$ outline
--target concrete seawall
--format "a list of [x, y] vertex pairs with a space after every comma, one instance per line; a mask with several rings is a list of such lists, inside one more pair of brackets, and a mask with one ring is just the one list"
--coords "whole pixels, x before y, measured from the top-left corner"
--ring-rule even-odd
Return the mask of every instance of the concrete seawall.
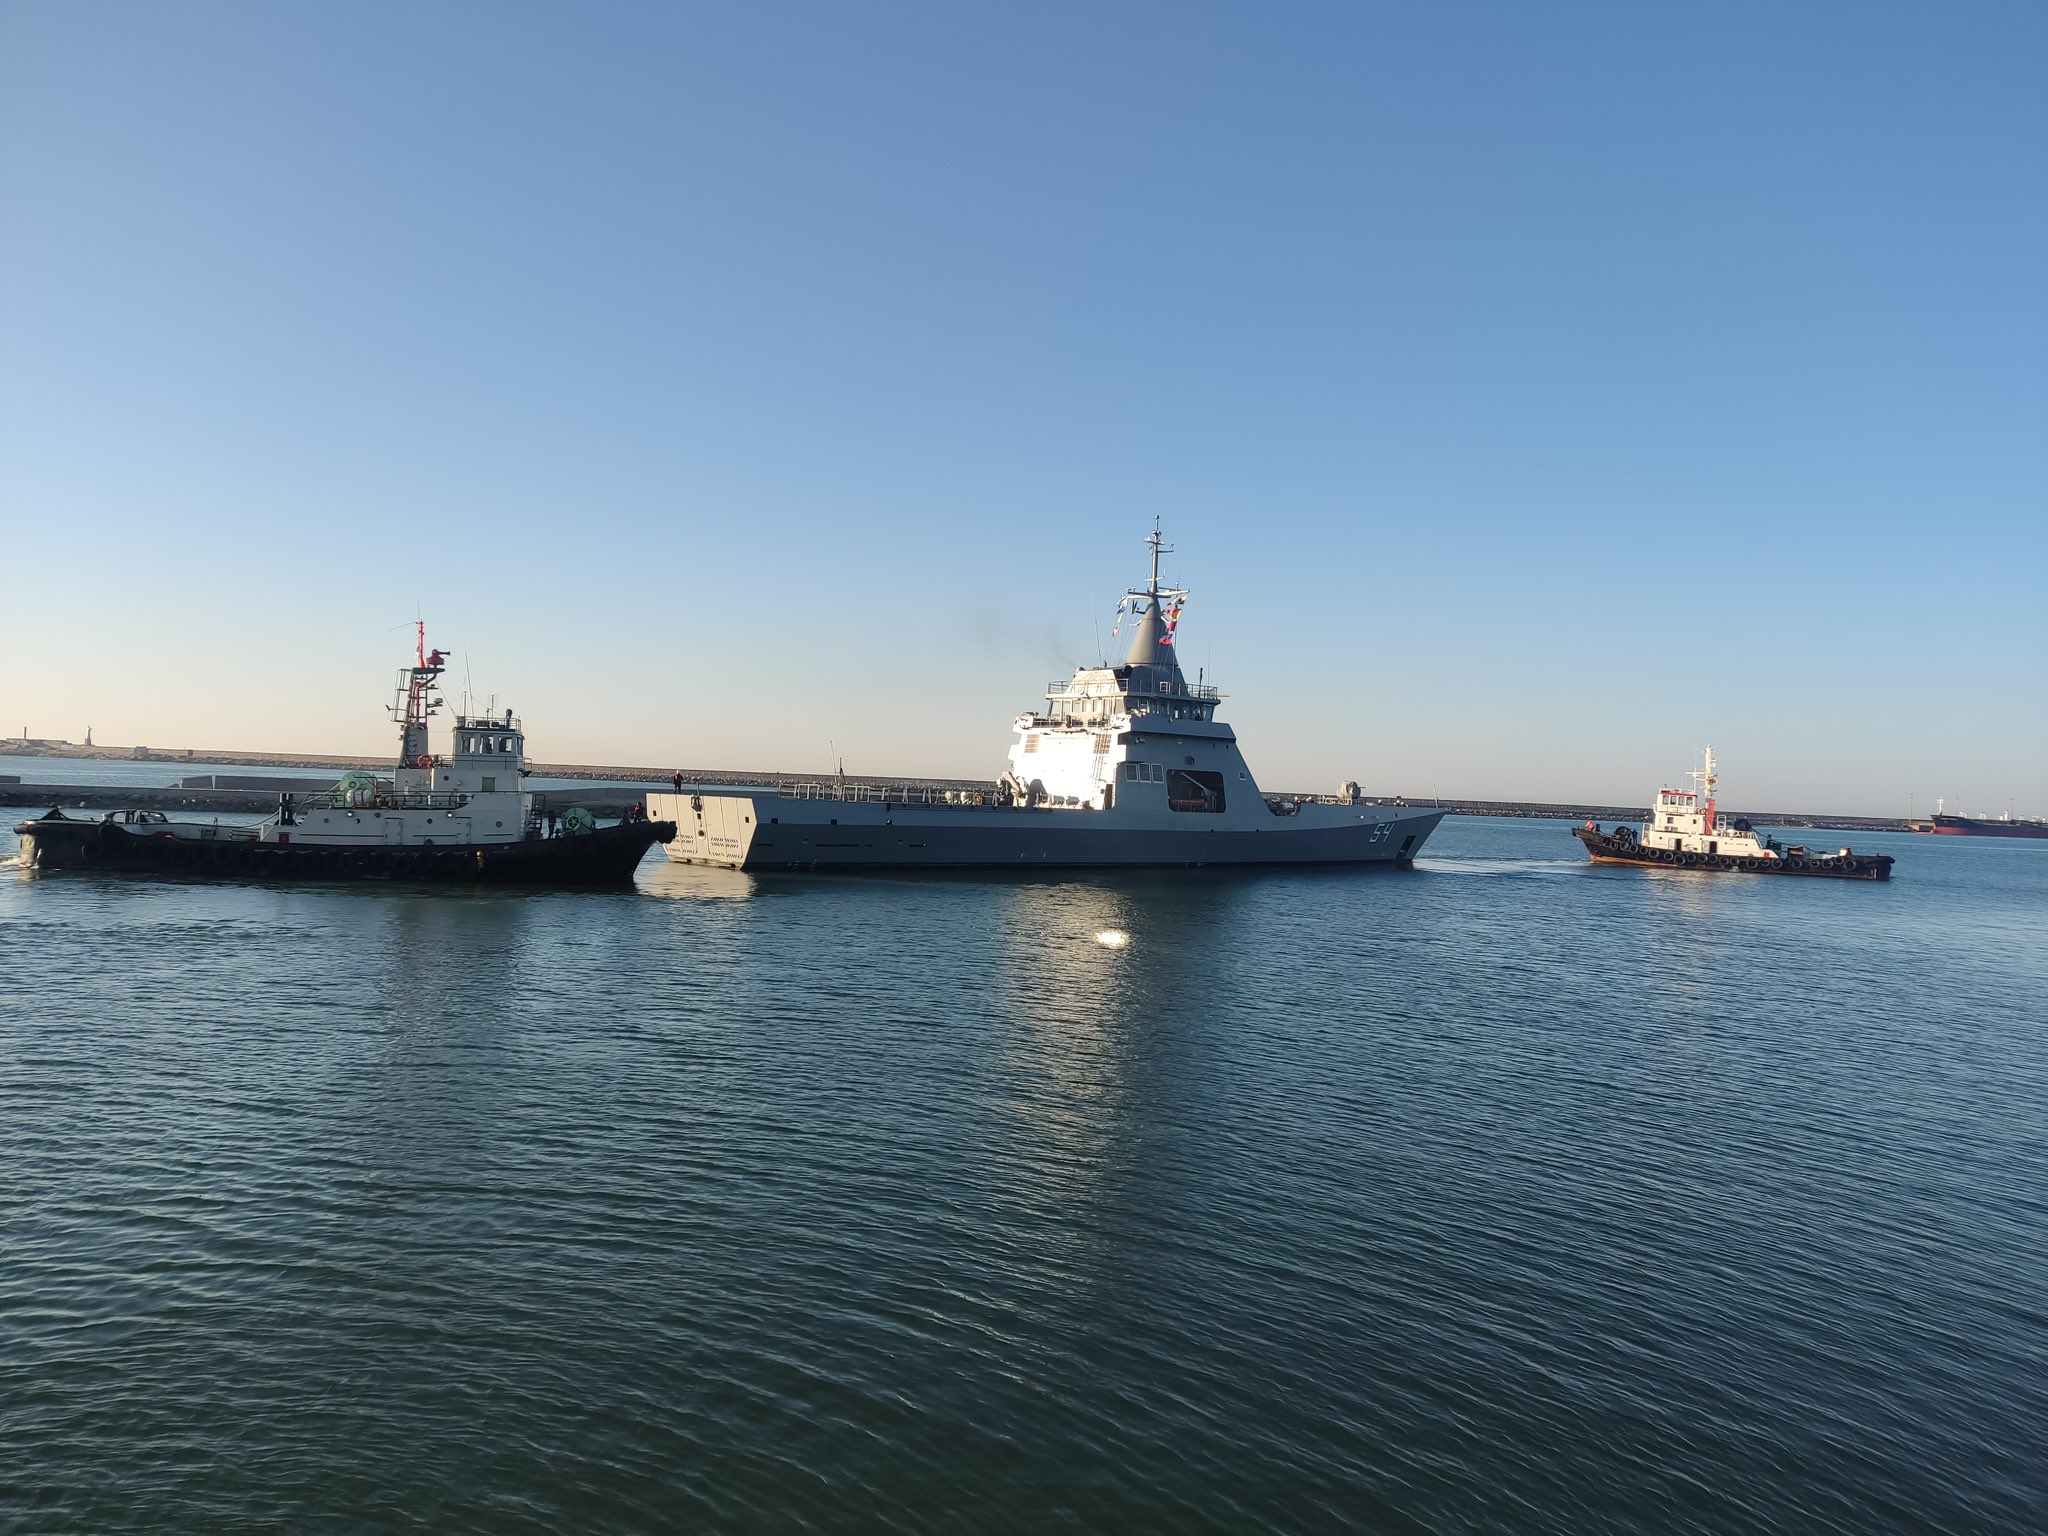
[[[139, 808], [224, 813], [266, 812], [276, 808], [278, 792], [313, 792], [327, 787], [343, 772], [358, 768], [389, 776], [392, 759], [239, 751], [164, 750], [129, 747], [75, 748], [56, 743], [0, 739], [0, 760], [31, 758], [161, 763], [168, 780], [184, 765], [199, 763], [321, 770], [320, 777], [202, 775], [166, 788], [11, 783], [0, 774], [0, 805]], [[596, 764], [532, 764], [531, 776], [576, 781], [587, 788], [545, 790], [545, 809], [582, 805], [600, 814], [612, 814], [638, 801], [648, 787], [669, 787], [675, 770]], [[1451, 799], [1409, 794], [1403, 803], [1438, 807], [1459, 815], [1644, 823], [1649, 807]], [[1726, 809], [1723, 819], [1746, 818], [1758, 826], [1907, 831], [1907, 820], [1822, 813]], [[689, 769], [681, 769], [686, 784], [738, 786], [796, 782], [829, 783], [832, 776], [771, 770]], [[990, 791], [992, 781], [869, 775], [862, 780], [925, 790]], [[1380, 793], [1369, 798], [1385, 801], [1403, 797]], [[1288, 792], [1267, 791], [1279, 799]]]
[[[261, 814], [276, 810], [280, 792], [312, 793], [330, 786], [332, 779], [278, 780], [279, 788], [46, 784], [0, 783], [0, 805], [28, 808], [131, 808], [203, 814]], [[1641, 824], [1647, 820], [1648, 808], [1520, 802], [1463, 801], [1408, 797], [1404, 804], [1440, 807], [1451, 814]], [[637, 781], [534, 790], [543, 811], [580, 805], [599, 815], [613, 815], [641, 801], [650, 786], [667, 787], [671, 776], [648, 773]], [[1729, 821], [1741, 815], [1759, 827], [1831, 828], [1847, 831], [1906, 831], [1906, 822], [1896, 819], [1730, 810], [1723, 815]], [[821, 778], [785, 774], [685, 773], [686, 785], [763, 785], [778, 782], [830, 782]], [[955, 789], [987, 791], [994, 787], [986, 780], [890, 780], [892, 787], [944, 790]]]
[[[0, 784], [0, 805], [28, 808], [99, 809], [127, 808], [206, 815], [268, 813], [277, 810], [282, 790], [255, 790], [243, 788], [215, 788], [37, 784]], [[615, 815], [645, 798], [645, 788], [625, 786], [590, 786], [534, 791], [539, 809], [543, 812], [581, 806], [600, 816]], [[306, 788], [288, 791], [297, 794], [313, 793], [331, 786], [331, 780], [311, 781]]]

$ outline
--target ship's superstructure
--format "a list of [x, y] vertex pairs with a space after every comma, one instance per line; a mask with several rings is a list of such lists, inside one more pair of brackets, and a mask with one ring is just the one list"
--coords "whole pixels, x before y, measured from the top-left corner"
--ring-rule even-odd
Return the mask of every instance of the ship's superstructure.
[[1154, 525], [1149, 581], [1128, 591], [1118, 610], [1134, 627], [1123, 661], [1086, 666], [1048, 685], [1043, 708], [1018, 716], [1005, 774], [985, 792], [910, 795], [870, 786], [695, 787], [649, 798], [649, 813], [678, 824], [670, 859], [743, 868], [1022, 867], [1409, 862], [1441, 818], [1442, 811], [1363, 803], [1353, 784], [1331, 800], [1267, 798], [1254, 780], [1231, 728], [1218, 717], [1219, 691], [1186, 679], [1178, 661], [1178, 626], [1189, 593], [1161, 580], [1159, 561], [1169, 550]]
[[510, 709], [493, 718], [457, 714], [448, 754], [431, 751], [430, 722], [445, 706], [437, 688], [447, 660], [441, 651], [427, 649], [421, 624], [416, 663], [400, 670], [391, 714], [400, 727], [400, 752], [388, 788], [364, 772], [347, 774], [330, 793], [282, 802], [277, 816], [259, 825], [259, 841], [291, 845], [426, 847], [517, 842], [540, 833], [543, 823], [521, 781], [527, 773], [523, 727]]
[[1660, 788], [1647, 825], [1638, 839], [1644, 847], [1704, 855], [1772, 859], [1779, 856], [1775, 848], [1758, 839], [1746, 818], [1724, 823], [1718, 817], [1715, 795], [1718, 779], [1712, 746], [1704, 748], [1702, 769], [1689, 770], [1686, 776], [1696, 781], [1694, 790]]
[[1810, 853], [1804, 846], [1783, 847], [1773, 839], [1759, 839], [1747, 819], [1721, 820], [1715, 798], [1719, 779], [1711, 746], [1704, 749], [1702, 768], [1686, 773], [1695, 783], [1694, 789], [1660, 788], [1647, 823], [1640, 832], [1624, 824], [1608, 834], [1591, 821], [1573, 831], [1595, 863], [1627, 863], [1768, 873], [1829, 875], [1887, 880], [1893, 859], [1884, 855], [1856, 855], [1846, 847], [1834, 854]]
[[[1149, 539], [1153, 571], [1147, 587], [1130, 589], [1118, 610], [1133, 623], [1134, 633], [1122, 665], [1077, 668], [1071, 680], [1048, 683], [1045, 709], [1018, 716], [1003, 788], [1016, 803], [1104, 810], [1122, 797], [1128, 804], [1163, 803], [1182, 813], [1219, 814], [1227, 812], [1231, 785], [1251, 784], [1231, 729], [1214, 718], [1222, 696], [1216, 689], [1186, 682], [1173, 644], [1187, 590], [1160, 584], [1159, 558], [1166, 550], [1156, 527]], [[1170, 734], [1183, 749], [1176, 764], [1173, 753], [1149, 750]], [[1240, 797], [1252, 798], [1257, 791], [1240, 788]]]
[[427, 649], [420, 624], [415, 663], [400, 670], [392, 716], [399, 726], [400, 754], [388, 783], [362, 770], [346, 774], [328, 791], [308, 796], [280, 795], [277, 813], [252, 827], [175, 821], [156, 813], [123, 810], [90, 822], [52, 814], [18, 826], [28, 867], [169, 870], [305, 878], [389, 878], [579, 884], [624, 882], [648, 847], [667, 829], [640, 816], [600, 829], [586, 811], [546, 818], [522, 782], [526, 772], [524, 730], [511, 710], [488, 716], [456, 715], [448, 754], [432, 751], [431, 720], [444, 706], [437, 689], [446, 657]]

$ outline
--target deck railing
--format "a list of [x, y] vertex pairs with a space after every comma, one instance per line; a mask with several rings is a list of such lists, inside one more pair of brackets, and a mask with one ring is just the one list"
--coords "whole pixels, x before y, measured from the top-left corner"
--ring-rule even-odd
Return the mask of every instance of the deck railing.
[[1198, 684], [1185, 684], [1168, 692], [1133, 689], [1123, 693], [1084, 692], [1072, 694], [1070, 681], [1055, 679], [1047, 684], [1045, 692], [1048, 699], [1060, 701], [1088, 699], [1101, 699], [1119, 701], [1130, 698], [1184, 698], [1210, 702], [1220, 701], [1224, 696], [1220, 690], [1213, 686]]
[[994, 805], [1002, 802], [994, 785], [984, 789], [961, 789], [921, 784], [856, 781], [818, 780], [814, 781], [777, 781], [766, 786], [788, 798], [842, 802], [963, 807]]
[[472, 797], [470, 793], [422, 791], [402, 792], [387, 790], [330, 790], [289, 794], [289, 802], [295, 813], [313, 810], [452, 810], [467, 805]]

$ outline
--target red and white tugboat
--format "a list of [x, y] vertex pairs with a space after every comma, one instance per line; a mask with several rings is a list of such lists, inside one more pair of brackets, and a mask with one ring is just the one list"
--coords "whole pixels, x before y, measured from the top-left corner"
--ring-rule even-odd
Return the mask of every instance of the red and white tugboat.
[[637, 815], [601, 828], [585, 810], [545, 819], [521, 782], [526, 770], [522, 727], [509, 709], [500, 717], [456, 716], [450, 754], [431, 752], [428, 721], [443, 705], [435, 690], [446, 658], [426, 648], [421, 624], [416, 664], [401, 670], [392, 714], [402, 730], [398, 763], [388, 783], [360, 770], [346, 775], [330, 790], [311, 796], [281, 795], [278, 813], [253, 827], [176, 821], [151, 810], [114, 811], [96, 819], [66, 817], [58, 810], [18, 825], [22, 865], [35, 870], [98, 870], [230, 878], [406, 881], [574, 886], [625, 885], [650, 845], [674, 836], [674, 825]]
[[1687, 773], [1698, 785], [1697, 790], [1660, 789], [1648, 826], [1639, 833], [1632, 827], [1620, 824], [1610, 834], [1591, 821], [1573, 831], [1595, 863], [1621, 863], [1679, 868], [1888, 881], [1894, 859], [1887, 855], [1859, 855], [1845, 847], [1834, 853], [1816, 852], [1799, 845], [1785, 846], [1770, 838], [1760, 840], [1746, 818], [1724, 823], [1719, 820], [1714, 796], [1718, 781], [1711, 747], [1705, 749], [1703, 769]]

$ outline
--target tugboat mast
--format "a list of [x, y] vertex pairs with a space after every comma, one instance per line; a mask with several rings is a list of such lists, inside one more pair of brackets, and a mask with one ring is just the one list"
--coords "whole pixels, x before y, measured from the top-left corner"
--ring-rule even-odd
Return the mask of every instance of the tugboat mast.
[[442, 707], [442, 699], [431, 691], [444, 669], [445, 656], [438, 648], [429, 653], [424, 642], [424, 621], [417, 622], [417, 664], [399, 672], [397, 698], [390, 712], [401, 726], [400, 768], [429, 767], [432, 763], [428, 722], [430, 716]]
[[1692, 770], [1686, 775], [1695, 779], [1704, 803], [1705, 827], [1708, 833], [1715, 831], [1715, 789], [1718, 781], [1715, 772], [1715, 761], [1711, 746], [1704, 748], [1704, 770]]

